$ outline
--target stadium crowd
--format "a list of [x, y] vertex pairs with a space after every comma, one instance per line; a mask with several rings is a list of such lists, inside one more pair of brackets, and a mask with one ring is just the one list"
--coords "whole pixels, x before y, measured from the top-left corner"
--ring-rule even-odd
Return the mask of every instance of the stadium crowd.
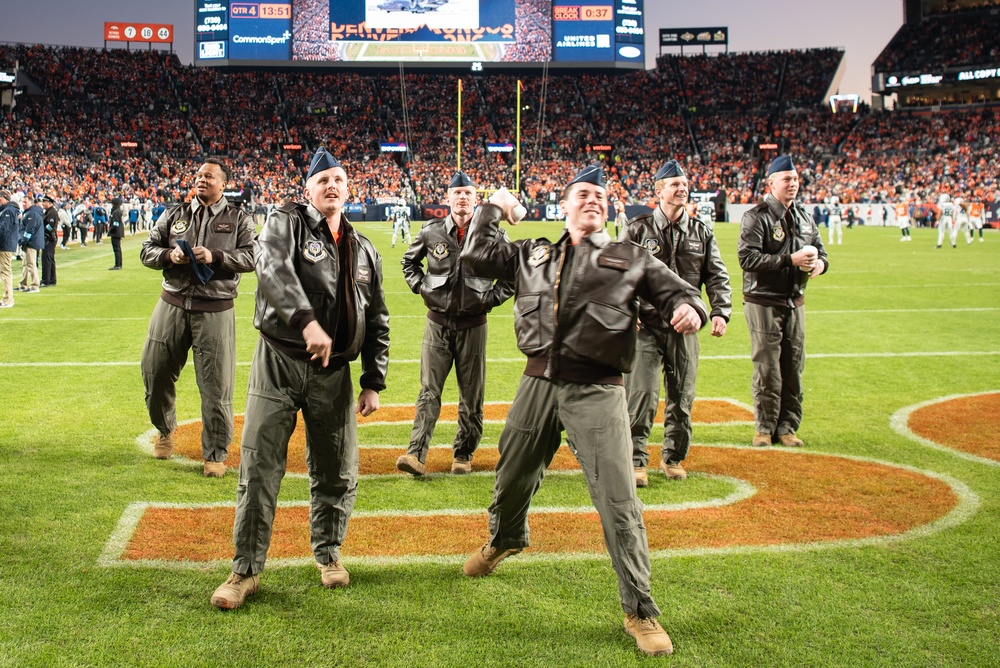
[[[798, 155], [806, 197], [839, 196], [843, 202], [890, 201], [900, 193], [921, 191], [931, 200], [939, 190], [962, 189], [993, 197], [998, 164], [993, 151], [1000, 129], [989, 110], [932, 113], [886, 112], [833, 115], [821, 103], [843, 56], [842, 50], [817, 50], [662, 58], [654, 71], [463, 75], [462, 168], [484, 189], [515, 184], [515, 153], [489, 153], [488, 143], [515, 143], [516, 90], [521, 82], [520, 191], [530, 203], [555, 203], [566, 180], [582, 162], [600, 160], [607, 165], [611, 197], [631, 204], [651, 201], [653, 171], [668, 157], [683, 164], [695, 191], [724, 190], [732, 203], [749, 203], [762, 193], [761, 167], [776, 152]], [[59, 201], [105, 200], [180, 201], [190, 196], [191, 176], [204, 156], [221, 156], [235, 168], [237, 185], [251, 187], [261, 202], [275, 202], [301, 188], [302, 167], [322, 143], [347, 163], [353, 176], [352, 201], [365, 204], [402, 196], [419, 204], [443, 202], [447, 182], [456, 166], [456, 96], [459, 77], [454, 74], [336, 71], [222, 73], [213, 69], [182, 66], [175, 56], [158, 52], [5, 45], [0, 57], [18, 61], [47, 97], [22, 96], [0, 125], [0, 180], [14, 190], [49, 194]], [[406, 142], [408, 153], [380, 153], [380, 142]]]
[[931, 20], [904, 24], [875, 61], [874, 68], [876, 72], [898, 72], [939, 70], [950, 67], [978, 65], [994, 65], [1000, 53], [995, 37], [1000, 29], [1000, 16], [995, 14], [996, 6], [992, 6], [989, 11], [965, 12], [952, 15], [936, 16]]

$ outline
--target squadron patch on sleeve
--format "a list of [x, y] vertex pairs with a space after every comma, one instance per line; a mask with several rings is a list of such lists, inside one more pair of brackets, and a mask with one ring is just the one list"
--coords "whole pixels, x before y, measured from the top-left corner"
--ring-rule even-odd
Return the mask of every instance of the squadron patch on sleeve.
[[317, 241], [309, 241], [303, 251], [303, 257], [313, 265], [329, 256], [321, 241]]
[[181, 219], [175, 221], [171, 228], [171, 230], [174, 234], [178, 235], [182, 234], [186, 232], [189, 226], [189, 221]]
[[785, 233], [782, 227], [780, 225], [772, 227], [772, 236], [775, 241], [781, 242], [785, 238]]
[[532, 268], [537, 267], [549, 261], [551, 253], [550, 246], [546, 245], [541, 245], [534, 248], [529, 258], [528, 263]]
[[432, 247], [431, 254], [437, 259], [442, 259], [446, 258], [450, 254], [450, 250], [448, 246], [445, 242], [438, 242]]
[[655, 238], [648, 238], [643, 240], [642, 245], [645, 248], [651, 253], [655, 255], [661, 252], [661, 246], [659, 240]]

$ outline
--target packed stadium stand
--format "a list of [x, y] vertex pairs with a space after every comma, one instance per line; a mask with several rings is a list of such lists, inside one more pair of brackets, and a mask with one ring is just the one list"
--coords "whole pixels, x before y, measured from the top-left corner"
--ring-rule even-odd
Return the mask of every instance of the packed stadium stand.
[[[824, 104], [844, 55], [837, 49], [690, 56], [662, 55], [653, 71], [471, 73], [326, 70], [229, 72], [181, 65], [176, 56], [160, 52], [2, 44], [0, 60], [15, 61], [44, 94], [20, 96], [0, 124], [0, 182], [15, 189], [47, 192], [61, 199], [136, 197], [175, 201], [188, 196], [193, 173], [204, 156], [221, 156], [235, 167], [238, 184], [250, 184], [261, 200], [270, 201], [300, 190], [302, 170], [313, 150], [324, 143], [347, 164], [356, 203], [401, 196], [416, 203], [441, 202], [456, 161], [456, 104], [459, 80], [463, 86], [462, 167], [483, 187], [514, 186], [514, 154], [488, 153], [487, 144], [515, 142], [516, 87], [521, 80], [521, 193], [532, 203], [555, 202], [568, 176], [586, 161], [606, 162], [613, 198], [641, 204], [652, 200], [652, 173], [669, 157], [686, 164], [693, 191], [723, 190], [731, 203], [750, 203], [762, 192], [762, 168], [775, 152], [792, 153], [800, 166], [806, 200], [838, 194], [844, 202], [891, 201], [901, 193], [921, 190], [926, 197], [957, 188], [995, 198], [996, 146], [1000, 131], [989, 106], [932, 113], [927, 111], [832, 113]], [[912, 58], [915, 52], [900, 45], [902, 30], [879, 58]], [[409, 153], [381, 154], [380, 142], [406, 142]]]

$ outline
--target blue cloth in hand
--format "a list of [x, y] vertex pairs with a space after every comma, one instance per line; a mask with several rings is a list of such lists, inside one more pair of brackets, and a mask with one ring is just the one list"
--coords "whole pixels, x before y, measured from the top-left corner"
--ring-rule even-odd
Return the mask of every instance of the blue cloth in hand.
[[191, 246], [185, 239], [177, 239], [176, 244], [189, 259], [191, 268], [199, 282], [204, 285], [211, 279], [214, 273], [213, 269], [208, 265], [198, 262], [195, 257]]

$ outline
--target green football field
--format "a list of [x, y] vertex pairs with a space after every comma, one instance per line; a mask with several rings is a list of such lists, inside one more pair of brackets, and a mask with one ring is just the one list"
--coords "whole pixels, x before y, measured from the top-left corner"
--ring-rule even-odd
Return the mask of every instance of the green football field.
[[[531, 554], [510, 558], [491, 577], [473, 581], [461, 575], [461, 557], [345, 559], [352, 583], [346, 590], [324, 590], [309, 560], [270, 566], [261, 577], [261, 590], [238, 611], [219, 612], [208, 599], [229, 572], [225, 562], [169, 564], [102, 560], [125, 511], [135, 503], [233, 504], [238, 476], [206, 480], [197, 466], [154, 460], [136, 441], [149, 430], [138, 363], [149, 318], [160, 291], [160, 274], [140, 266], [140, 236], [125, 238], [125, 270], [113, 273], [110, 244], [58, 251], [58, 286], [16, 297], [16, 308], [0, 311], [0, 666], [631, 666], [999, 666], [1000, 655], [1000, 466], [927, 446], [897, 433], [889, 422], [900, 409], [943, 397], [1000, 390], [1000, 234], [990, 231], [984, 243], [934, 250], [936, 230], [915, 230], [913, 243], [900, 243], [896, 228], [845, 229], [844, 245], [830, 248], [831, 270], [807, 290], [807, 351], [805, 419], [800, 432], [808, 451], [886, 463], [947, 481], [962, 506], [948, 521], [882, 540], [664, 551], [653, 557], [653, 592], [677, 651], [669, 658], [645, 658], [624, 631], [615, 578], [606, 555]], [[418, 392], [419, 356], [425, 309], [401, 277], [402, 243], [391, 249], [389, 223], [359, 224], [384, 255], [385, 286], [391, 317], [390, 369], [382, 405], [411, 406]], [[460, 478], [440, 474], [417, 480], [387, 474], [360, 479], [357, 513], [483, 510], [491, 501], [493, 477], [487, 473]], [[724, 339], [703, 334], [698, 394], [750, 404], [750, 346], [739, 298], [741, 279], [735, 255], [738, 226], [722, 224], [715, 229], [735, 288], [734, 316]], [[511, 302], [491, 314], [486, 401], [510, 401], [524, 365], [513, 339]], [[671, 483], [656, 474], [640, 496], [646, 504], [704, 504], [734, 494], [740, 482], [702, 474], [694, 466], [688, 482]], [[245, 277], [237, 304], [238, 357], [235, 410], [242, 413], [251, 356], [258, 337], [252, 326], [254, 278]], [[536, 505], [586, 507], [588, 499], [581, 475], [548, 476]], [[752, 425], [696, 426], [695, 444], [749, 446]], [[408, 424], [361, 427], [361, 446], [405, 446]], [[200, 408], [192, 364], [178, 383], [178, 419], [197, 420]], [[281, 501], [307, 501], [308, 481], [289, 476], [282, 487]], [[512, 236], [558, 236], [559, 225], [528, 223], [512, 229]], [[495, 448], [502, 424], [487, 424], [482, 448]], [[449, 444], [456, 425], [444, 422], [435, 433], [434, 444]], [[451, 379], [443, 401], [458, 400]], [[996, 441], [1000, 417], [987, 417]], [[956, 429], [969, 416], [954, 413]]]

